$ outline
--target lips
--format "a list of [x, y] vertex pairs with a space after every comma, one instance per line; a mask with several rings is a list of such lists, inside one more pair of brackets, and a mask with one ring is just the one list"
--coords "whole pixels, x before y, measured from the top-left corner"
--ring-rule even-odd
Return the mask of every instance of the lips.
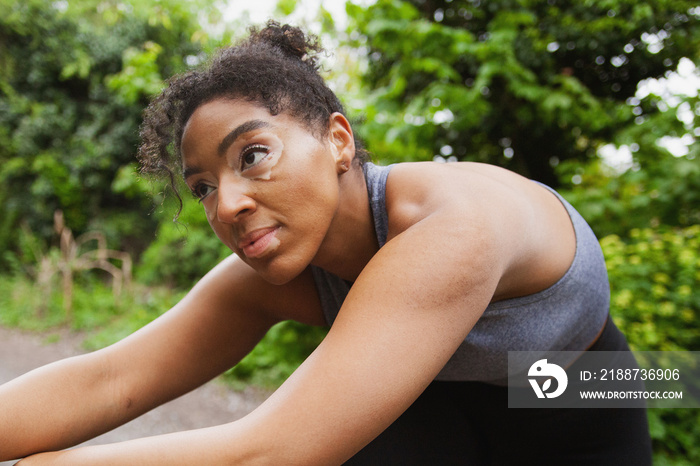
[[278, 227], [268, 227], [255, 230], [245, 235], [241, 240], [238, 245], [247, 258], [256, 258], [261, 257], [274, 250], [279, 246], [280, 242], [277, 237]]

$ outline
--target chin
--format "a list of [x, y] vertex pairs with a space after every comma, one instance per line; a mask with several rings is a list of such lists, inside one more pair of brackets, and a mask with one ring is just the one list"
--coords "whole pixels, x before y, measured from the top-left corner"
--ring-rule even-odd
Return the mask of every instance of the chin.
[[273, 260], [270, 262], [260, 263], [256, 263], [252, 261], [246, 261], [258, 274], [262, 278], [267, 282], [274, 285], [284, 285], [295, 279], [297, 277], [305, 270], [308, 264], [284, 264], [277, 260]]

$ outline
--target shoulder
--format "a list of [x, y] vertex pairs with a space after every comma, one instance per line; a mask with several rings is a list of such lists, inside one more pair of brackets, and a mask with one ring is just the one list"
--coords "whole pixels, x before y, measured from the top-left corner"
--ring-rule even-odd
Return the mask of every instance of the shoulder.
[[387, 182], [386, 201], [389, 220], [390, 237], [398, 234], [426, 218], [442, 212], [450, 212], [444, 219], [455, 224], [464, 224], [467, 220], [478, 221], [479, 229], [488, 233], [491, 228], [501, 229], [503, 222], [512, 223], [513, 221], [528, 222], [530, 210], [539, 203], [542, 188], [524, 177], [502, 168], [484, 164], [467, 162], [444, 164], [429, 162], [396, 164], [392, 169]]
[[522, 176], [499, 167], [477, 163], [438, 164], [437, 162], [398, 164], [392, 169], [387, 182], [387, 211], [389, 219], [389, 240], [424, 224], [430, 226], [429, 231], [423, 228], [425, 241], [450, 241], [454, 254], [465, 254], [470, 262], [470, 270], [480, 267], [500, 275], [498, 296], [519, 296], [543, 289], [560, 278], [570, 265], [575, 251], [575, 237], [570, 217], [560, 200], [544, 187]]

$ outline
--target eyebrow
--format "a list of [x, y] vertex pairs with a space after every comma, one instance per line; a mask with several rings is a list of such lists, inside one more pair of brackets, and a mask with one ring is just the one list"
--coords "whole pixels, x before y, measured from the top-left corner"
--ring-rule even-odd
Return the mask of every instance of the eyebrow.
[[271, 126], [268, 122], [256, 119], [254, 120], [250, 120], [238, 126], [225, 136], [218, 148], [218, 153], [220, 156], [224, 154], [237, 138], [244, 134], [261, 128]]
[[[218, 155], [222, 156], [235, 141], [242, 135], [260, 128], [268, 127], [271, 125], [267, 122], [259, 119], [253, 119], [245, 122], [238, 126], [226, 135], [221, 142], [217, 150]], [[186, 179], [190, 176], [203, 172], [199, 167], [194, 166], [186, 168], [183, 172], [183, 178]]]

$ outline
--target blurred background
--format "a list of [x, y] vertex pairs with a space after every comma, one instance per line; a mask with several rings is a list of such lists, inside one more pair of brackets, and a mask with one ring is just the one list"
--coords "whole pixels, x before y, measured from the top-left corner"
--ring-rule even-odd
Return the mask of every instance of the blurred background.
[[[302, 26], [319, 36], [328, 53], [324, 61], [325, 76], [344, 102], [357, 131], [377, 163], [421, 160], [485, 162], [502, 166], [557, 188], [590, 222], [606, 253], [612, 291], [612, 315], [636, 350], [700, 350], [700, 99], [700, 7], [695, 1], [563, 0], [378, 0], [374, 1], [270, 0], [257, 2], [201, 0], [0, 0], [0, 325], [46, 332], [68, 328], [85, 335], [85, 347], [92, 350], [116, 341], [163, 313], [228, 252], [210, 231], [200, 205], [186, 198], [178, 223], [173, 221], [179, 205], [164, 180], [143, 179], [135, 162], [141, 111], [171, 76], [202, 64], [211, 51], [245, 36], [248, 27], [272, 18]], [[274, 387], [287, 377], [323, 336], [325, 330], [284, 322], [273, 329], [260, 346], [225, 377], [234, 386], [253, 384]], [[657, 464], [700, 464], [700, 410], [651, 410], [649, 414]]]

